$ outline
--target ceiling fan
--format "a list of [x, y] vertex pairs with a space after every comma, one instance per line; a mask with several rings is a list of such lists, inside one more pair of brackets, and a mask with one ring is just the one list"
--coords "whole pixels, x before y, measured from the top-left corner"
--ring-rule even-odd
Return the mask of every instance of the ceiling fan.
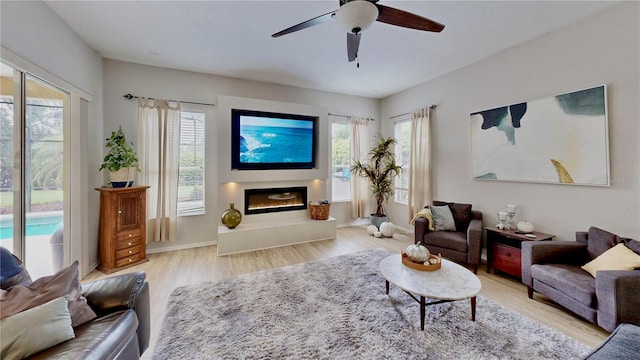
[[374, 21], [378, 21], [389, 24], [417, 30], [436, 32], [440, 32], [444, 29], [444, 25], [434, 21], [412, 13], [383, 5], [378, 4], [378, 0], [339, 0], [339, 9], [333, 11], [308, 20], [273, 34], [272, 37], [276, 38], [288, 34], [335, 19], [347, 32], [347, 53], [349, 62], [356, 60], [358, 56], [358, 50], [362, 31], [369, 27]]

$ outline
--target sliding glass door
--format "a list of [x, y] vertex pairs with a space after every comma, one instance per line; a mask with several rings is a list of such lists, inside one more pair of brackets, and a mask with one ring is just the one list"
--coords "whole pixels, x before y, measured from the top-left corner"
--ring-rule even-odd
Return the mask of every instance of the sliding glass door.
[[62, 268], [64, 255], [68, 250], [68, 241], [64, 241], [64, 189], [66, 160], [63, 152], [64, 140], [64, 127], [69, 118], [70, 98], [69, 94], [39, 79], [20, 71], [5, 63], [0, 63], [1, 84], [0, 103], [0, 143], [2, 154], [0, 169], [0, 245], [6, 247], [23, 260], [33, 279], [50, 274]]

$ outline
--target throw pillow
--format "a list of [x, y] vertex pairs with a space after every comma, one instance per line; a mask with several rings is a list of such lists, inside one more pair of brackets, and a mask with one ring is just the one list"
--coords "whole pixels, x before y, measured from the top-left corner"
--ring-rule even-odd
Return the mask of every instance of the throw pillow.
[[22, 271], [22, 267], [20, 263], [9, 250], [4, 247], [0, 247], [0, 282], [4, 282], [8, 278], [12, 277]]
[[614, 234], [599, 228], [593, 226], [589, 228], [588, 234], [587, 251], [591, 259], [593, 259], [597, 257], [609, 249], [612, 248], [620, 242], [619, 238]]
[[61, 297], [0, 320], [2, 330], [0, 334], [2, 359], [22, 359], [75, 337], [68, 308], [67, 298]]
[[423, 208], [414, 216], [410, 223], [413, 226], [416, 220], [416, 219], [420, 217], [425, 218], [428, 222], [428, 226], [429, 230], [434, 231], [433, 219], [431, 211], [429, 208]]
[[640, 267], [640, 256], [624, 245], [621, 243], [606, 251], [596, 258], [583, 266], [581, 268], [590, 273], [595, 279], [597, 271], [610, 270], [631, 270]]
[[467, 229], [469, 224], [472, 219], [472, 205], [470, 204], [455, 203], [451, 202], [433, 201], [433, 205], [440, 206], [448, 205], [452, 213], [456, 227], [459, 231], [463, 231]]
[[82, 291], [78, 276], [78, 261], [76, 260], [73, 264], [51, 276], [43, 277], [36, 280], [28, 286], [15, 286], [6, 291], [2, 291], [0, 295], [0, 319], [4, 318], [45, 303], [59, 297], [67, 296], [69, 311], [71, 315], [72, 323], [74, 327], [82, 324], [96, 317], [94, 311], [88, 306], [86, 298], [82, 295]]
[[636, 253], [640, 255], [640, 241], [628, 238], [625, 238], [624, 240], [624, 244], [630, 249]]
[[456, 227], [452, 213], [449, 207], [445, 205], [446, 206], [431, 206], [430, 208], [432, 215], [434, 223], [434, 231], [456, 231]]
[[21, 261], [7, 249], [3, 247], [0, 247], [0, 273], [1, 271], [0, 280], [0, 289], [6, 290], [14, 286], [23, 285], [29, 285], [32, 281], [28, 272], [23, 266]]

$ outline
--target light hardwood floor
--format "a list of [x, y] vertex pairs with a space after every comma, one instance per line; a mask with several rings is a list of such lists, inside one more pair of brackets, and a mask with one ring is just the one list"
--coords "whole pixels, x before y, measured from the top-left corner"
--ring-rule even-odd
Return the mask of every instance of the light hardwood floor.
[[[347, 227], [337, 229], [337, 238], [332, 240], [319, 241], [220, 257], [216, 256], [216, 247], [212, 246], [160, 253], [149, 255], [149, 262], [124, 270], [120, 273], [142, 270], [146, 272], [150, 287], [151, 309], [151, 345], [142, 358], [150, 359], [166, 312], [166, 306], [170, 293], [179, 286], [223, 279], [237, 275], [335, 256], [372, 248], [385, 248], [398, 253], [413, 242], [411, 234], [396, 233], [393, 238], [376, 238], [368, 235], [364, 227]], [[520, 281], [488, 272], [483, 266], [477, 271], [483, 287], [480, 294], [505, 306], [562, 332], [594, 348], [609, 335], [606, 331], [581, 319], [549, 301], [545, 296], [534, 294], [534, 300], [528, 299], [526, 288]], [[110, 276], [94, 270], [82, 280], [82, 283]]]

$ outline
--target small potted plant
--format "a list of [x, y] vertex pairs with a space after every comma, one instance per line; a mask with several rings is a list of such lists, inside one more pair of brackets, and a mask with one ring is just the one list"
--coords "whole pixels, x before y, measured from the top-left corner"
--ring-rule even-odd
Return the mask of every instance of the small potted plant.
[[109, 171], [111, 184], [115, 188], [133, 186], [134, 170], [140, 171], [138, 164], [138, 158], [136, 152], [132, 149], [133, 143], [128, 143], [124, 132], [120, 126], [118, 131], [113, 131], [110, 137], [106, 139], [106, 147], [110, 149], [108, 153], [105, 157], [99, 170], [105, 169]]
[[401, 172], [402, 167], [396, 163], [395, 156], [390, 148], [397, 143], [393, 137], [385, 138], [379, 135], [376, 137], [376, 143], [369, 153], [369, 162], [356, 161], [351, 168], [351, 172], [368, 180], [372, 194], [377, 204], [376, 210], [375, 214], [371, 214], [370, 222], [380, 230], [380, 224], [388, 220], [384, 211], [384, 205], [394, 193], [394, 178]]

